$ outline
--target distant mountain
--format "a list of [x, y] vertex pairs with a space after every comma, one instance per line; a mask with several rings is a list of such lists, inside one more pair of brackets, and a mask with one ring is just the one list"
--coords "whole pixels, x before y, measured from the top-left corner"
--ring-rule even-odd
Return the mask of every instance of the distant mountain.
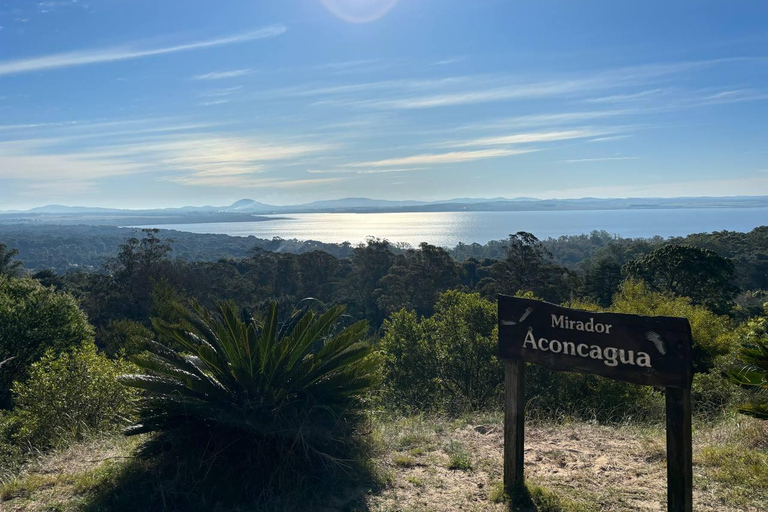
[[[264, 214], [321, 213], [452, 212], [485, 211], [557, 211], [590, 210], [667, 209], [724, 208], [768, 208], [768, 196], [732, 196], [727, 197], [637, 198], [536, 199], [527, 197], [505, 198], [456, 198], [442, 201], [420, 201], [408, 200], [398, 201], [363, 198], [347, 198], [317, 201], [303, 204], [280, 206], [266, 204], [250, 199], [241, 199], [228, 206], [210, 206], [136, 210], [56, 205], [41, 206], [27, 211], [0, 212], [0, 224], [25, 223], [74, 224], [133, 226], [226, 222], [243, 222], [266, 221], [275, 219]], [[763, 214], [761, 209], [757, 214]]]
[[495, 198], [455, 198], [447, 200], [441, 200], [429, 202], [428, 204], [450, 204], [454, 203], [459, 204], [472, 204], [489, 203], [510, 202], [533, 201], [538, 201], [541, 199], [526, 197], [518, 197], [509, 199], [501, 197]]
[[95, 207], [85, 207], [58, 205], [46, 205], [48, 206], [36, 207], [27, 211], [31, 213], [50, 213], [63, 214], [70, 213], [103, 212], [118, 212], [118, 209], [114, 209]]
[[331, 209], [347, 209], [370, 208], [396, 208], [423, 205], [428, 202], [408, 200], [402, 201], [380, 200], [365, 198], [342, 198], [342, 199], [318, 201], [304, 204], [281, 207], [281, 209], [288, 210], [308, 210]]
[[275, 206], [262, 203], [249, 199], [242, 199], [237, 201], [228, 207], [223, 208], [224, 211], [253, 212], [259, 212], [274, 211], [280, 208]]

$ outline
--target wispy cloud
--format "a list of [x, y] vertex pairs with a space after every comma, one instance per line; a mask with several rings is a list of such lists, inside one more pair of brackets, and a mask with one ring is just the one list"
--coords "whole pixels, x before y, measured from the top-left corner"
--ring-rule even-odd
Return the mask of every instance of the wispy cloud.
[[292, 188], [338, 182], [347, 179], [342, 177], [332, 178], [302, 179], [291, 179], [267, 178], [251, 175], [245, 175], [239, 174], [227, 175], [209, 176], [197, 174], [183, 176], [165, 176], [163, 180], [185, 185], [194, 186], [221, 187], [256, 188]]
[[253, 71], [250, 67], [245, 69], [239, 69], [227, 71], [211, 72], [203, 74], [197, 75], [190, 78], [193, 80], [203, 80], [207, 81], [216, 80], [220, 80], [239, 77], [251, 74]]
[[614, 103], [625, 102], [649, 99], [649, 97], [657, 96], [665, 91], [665, 89], [658, 88], [656, 89], [648, 90], [635, 93], [620, 94], [584, 100], [591, 103]]
[[[231, 184], [255, 183], [254, 176], [267, 171], [269, 162], [287, 162], [300, 157], [320, 153], [335, 146], [296, 140], [270, 141], [258, 136], [239, 136], [204, 133], [171, 133], [167, 135], [157, 133], [144, 140], [117, 143], [113, 140], [94, 146], [73, 148], [66, 138], [37, 139], [0, 142], [0, 179], [12, 179], [27, 183], [28, 187], [49, 183], [74, 183], [89, 184], [104, 178], [134, 174], [156, 175], [163, 172], [172, 181], [192, 185], [206, 185], [227, 186]], [[276, 187], [288, 178], [263, 178], [259, 183]]]
[[224, 104], [228, 103], [232, 100], [228, 99], [216, 99], [218, 100], [213, 100], [209, 101], [201, 102], [197, 105], [204, 106], [212, 106]]
[[534, 132], [473, 139], [469, 140], [440, 143], [439, 147], [453, 147], [457, 148], [464, 147], [489, 146], [523, 144], [540, 143], [567, 140], [592, 137], [606, 133], [606, 130], [582, 129], [571, 130], [544, 132]]
[[363, 167], [389, 167], [405, 165], [427, 165], [456, 163], [503, 157], [533, 152], [535, 150], [523, 149], [485, 149], [487, 150], [465, 151], [431, 154], [423, 154], [400, 158], [387, 159], [375, 161], [360, 162], [347, 164], [346, 166], [358, 168]]
[[93, 49], [54, 54], [23, 59], [0, 61], [0, 75], [16, 74], [85, 65], [103, 63], [181, 52], [246, 42], [261, 39], [276, 37], [284, 33], [287, 29], [282, 25], [273, 25], [248, 32], [224, 37], [176, 45], [150, 48], [140, 48], [135, 45], [131, 45], [101, 49]]
[[571, 159], [561, 160], [561, 162], [572, 163], [599, 162], [606, 161], [634, 160], [637, 160], [641, 157], [633, 156], [615, 156], [613, 157], [585, 158], [579, 159]]
[[241, 86], [234, 86], [232, 87], [215, 89], [207, 91], [204, 91], [198, 94], [198, 97], [208, 98], [212, 98], [223, 97], [229, 96], [241, 91], [244, 88]]
[[616, 135], [601, 137], [594, 138], [589, 140], [589, 142], [607, 142], [609, 141], [625, 139], [630, 137], [633, 135], [625, 134], [623, 135]]
[[463, 57], [450, 58], [437, 61], [432, 63], [432, 65], [441, 66], [448, 65], [456, 63], [463, 61], [467, 57], [461, 56]]
[[312, 169], [307, 170], [307, 173], [314, 174], [375, 174], [398, 173], [418, 171], [429, 169], [426, 167], [412, 167], [408, 168], [378, 169], [371, 170], [339, 169], [322, 170]]
[[674, 197], [727, 196], [747, 195], [751, 196], [768, 194], [768, 177], [747, 178], [714, 180], [698, 179], [694, 181], [682, 182], [642, 183], [627, 185], [605, 185], [590, 187], [579, 187], [531, 192], [523, 191], [519, 193], [536, 197], [559, 198], [608, 197], [613, 198]]

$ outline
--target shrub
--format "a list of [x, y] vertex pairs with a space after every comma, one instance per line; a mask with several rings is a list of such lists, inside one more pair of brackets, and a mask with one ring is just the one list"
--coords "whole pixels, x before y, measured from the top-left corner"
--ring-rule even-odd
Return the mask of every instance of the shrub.
[[0, 372], [0, 407], [9, 408], [11, 404], [10, 388], [14, 381], [26, 380], [28, 367], [43, 356], [48, 349], [59, 352], [93, 340], [93, 333], [84, 314], [79, 308], [77, 302], [71, 295], [56, 292], [51, 288], [45, 288], [38, 281], [27, 278], [14, 278], [0, 275], [0, 361], [6, 361]]
[[88, 343], [59, 355], [50, 351], [39, 361], [32, 364], [29, 370], [29, 378], [25, 383], [14, 383], [13, 393], [16, 406], [13, 413], [16, 417], [18, 430], [15, 435], [22, 443], [38, 448], [43, 448], [80, 438], [91, 433], [113, 431], [125, 425], [131, 419], [137, 392], [121, 385], [116, 378], [131, 367], [127, 362], [113, 361], [96, 352], [95, 344]]
[[415, 312], [404, 309], [391, 315], [382, 326], [383, 335], [378, 348], [383, 356], [384, 391], [381, 396], [386, 404], [391, 407], [424, 410], [432, 408], [440, 402], [440, 384], [436, 367], [436, 361], [428, 344], [424, 324], [420, 322]]
[[388, 406], [426, 409], [443, 407], [480, 409], [487, 406], [497, 398], [503, 381], [502, 367], [497, 355], [496, 305], [482, 298], [478, 295], [449, 290], [441, 295], [435, 307], [435, 315], [419, 320], [413, 312], [402, 310], [385, 322], [383, 329], [384, 334], [380, 346], [385, 361], [384, 368], [385, 382], [383, 400]]
[[732, 382], [755, 391], [755, 395], [750, 403], [742, 405], [739, 409], [741, 413], [761, 419], [768, 419], [768, 304], [766, 304], [766, 315], [750, 320], [740, 333], [742, 343], [739, 353], [739, 357], [743, 364], [740, 369], [729, 372], [728, 376]]
[[694, 372], [708, 372], [714, 365], [715, 358], [728, 354], [734, 343], [733, 331], [730, 320], [726, 317], [717, 315], [705, 307], [692, 304], [690, 299], [650, 290], [643, 282], [628, 280], [623, 283], [619, 291], [615, 296], [609, 311], [613, 312], [652, 316], [667, 316], [688, 318], [691, 326], [693, 342], [693, 354]]
[[[215, 314], [197, 305], [183, 313], [188, 329], [155, 320], [153, 324], [156, 330], [186, 348], [187, 355], [150, 340], [144, 340], [146, 351], [133, 359], [147, 373], [122, 376], [123, 384], [144, 390], [147, 396], [140, 411], [140, 422], [129, 429], [128, 434], [156, 431], [167, 432], [203, 432], [231, 445], [241, 438], [251, 442], [260, 463], [259, 469], [294, 459], [334, 461], [349, 448], [349, 436], [362, 419], [363, 400], [377, 381], [378, 362], [366, 340], [367, 324], [363, 321], [342, 329], [336, 327], [345, 308], [335, 307], [322, 314], [311, 312], [295, 313], [285, 325], [279, 325], [277, 303], [272, 302], [266, 314], [253, 317], [229, 303], [221, 304]], [[186, 437], [188, 444], [196, 440]]]
[[525, 378], [526, 386], [527, 414], [534, 417], [549, 418], [576, 418], [603, 422], [650, 421], [664, 418], [664, 396], [652, 387], [633, 384], [593, 375], [570, 372], [555, 372], [537, 365], [527, 365]]

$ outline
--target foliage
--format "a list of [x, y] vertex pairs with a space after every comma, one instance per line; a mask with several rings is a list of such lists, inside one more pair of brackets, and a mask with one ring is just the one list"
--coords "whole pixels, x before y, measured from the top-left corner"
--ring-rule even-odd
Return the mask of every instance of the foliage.
[[495, 304], [475, 294], [449, 290], [441, 295], [435, 307], [435, 315], [419, 320], [415, 313], [404, 310], [394, 314], [384, 325], [380, 347], [384, 358], [385, 385], [383, 401], [391, 406], [426, 409], [448, 405], [452, 407], [479, 409], [487, 406], [496, 398], [503, 380], [501, 364], [496, 355], [497, 333]]
[[768, 304], [766, 304], [766, 315], [750, 320], [742, 332], [742, 344], [738, 354], [744, 364], [740, 369], [729, 372], [728, 376], [731, 381], [741, 386], [759, 390], [756, 398], [751, 402], [740, 407], [739, 411], [744, 414], [762, 419], [768, 419]]
[[440, 293], [458, 286], [460, 281], [460, 271], [448, 252], [442, 248], [422, 243], [419, 250], [408, 250], [402, 255], [396, 257], [395, 262], [386, 275], [379, 280], [379, 286], [377, 304], [384, 312], [391, 313], [403, 308], [415, 310], [418, 315], [424, 316], [431, 315], [434, 311], [434, 306]]
[[690, 299], [652, 290], [641, 281], [628, 280], [622, 284], [619, 291], [614, 297], [613, 303], [608, 310], [612, 312], [651, 316], [666, 316], [687, 318], [691, 326], [693, 342], [693, 354], [694, 372], [707, 372], [713, 367], [715, 358], [727, 354], [734, 343], [733, 333], [731, 321], [726, 316], [719, 316], [703, 306], [693, 304]]
[[93, 341], [93, 331], [75, 299], [69, 294], [57, 292], [50, 288], [43, 287], [38, 281], [28, 278], [10, 278], [6, 276], [0, 276], [0, 361], [7, 361], [0, 370], [0, 407], [8, 408], [11, 404], [10, 386], [15, 381], [25, 381], [29, 365], [40, 359], [47, 350], [60, 352], [83, 343]]
[[86, 343], [81, 346], [60, 354], [49, 351], [40, 361], [33, 363], [29, 370], [29, 379], [23, 383], [14, 383], [13, 390], [15, 405], [14, 413], [19, 421], [16, 436], [20, 443], [40, 449], [72, 440], [82, 439], [87, 434], [113, 431], [125, 425], [132, 415], [137, 394], [134, 390], [121, 386], [117, 379], [119, 375], [130, 370], [131, 366], [127, 362], [111, 360], [97, 352], [94, 343]]
[[729, 311], [734, 295], [738, 290], [733, 284], [735, 272], [733, 262], [707, 249], [702, 249], [687, 245], [665, 244], [647, 255], [633, 261], [624, 266], [624, 271], [630, 278], [643, 280], [654, 290], [672, 293], [679, 296], [689, 297], [694, 304], [703, 304], [717, 312], [723, 313]]
[[429, 409], [439, 402], [440, 382], [438, 375], [437, 364], [426, 334], [427, 330], [425, 323], [420, 321], [415, 312], [403, 309], [392, 314], [382, 325], [382, 337], [379, 344], [379, 349], [382, 355], [384, 381], [383, 386], [382, 400], [388, 407], [421, 410]]
[[111, 321], [107, 327], [99, 329], [96, 336], [98, 346], [102, 348], [110, 357], [125, 356], [136, 354], [142, 351], [143, 338], [151, 338], [152, 332], [142, 324], [134, 321], [121, 319]]
[[489, 277], [479, 282], [478, 287], [487, 298], [494, 298], [499, 293], [504, 293], [512, 295], [519, 291], [530, 291], [546, 300], [554, 302], [560, 302], [568, 298], [569, 283], [573, 276], [567, 269], [554, 263], [552, 255], [541, 242], [532, 234], [525, 232], [519, 232], [510, 236], [505, 251], [505, 258], [493, 264], [489, 271]]
[[158, 321], [153, 322], [155, 329], [184, 347], [188, 354], [180, 353], [151, 340], [144, 341], [147, 352], [133, 359], [147, 374], [122, 376], [124, 384], [144, 390], [148, 395], [141, 409], [141, 420], [129, 430], [130, 434], [154, 431], [170, 431], [181, 428], [192, 429], [250, 438], [272, 455], [266, 462], [277, 464], [281, 458], [295, 456], [332, 458], [345, 450], [344, 441], [361, 419], [362, 402], [376, 381], [378, 361], [371, 354], [371, 346], [363, 340], [367, 330], [366, 322], [361, 321], [343, 329], [337, 329], [338, 321], [344, 312], [344, 307], [333, 307], [321, 315], [311, 311], [295, 312], [287, 325], [279, 325], [277, 303], [273, 302], [265, 314], [252, 317], [229, 303], [221, 303], [215, 314], [197, 305], [183, 313], [190, 330]]
[[14, 259], [18, 254], [20, 252], [16, 249], [10, 249], [4, 244], [0, 242], [0, 275], [16, 276], [21, 272], [22, 266], [22, 262]]
[[610, 423], [632, 421], [655, 421], [663, 418], [664, 408], [664, 400], [662, 395], [651, 387], [637, 385], [593, 375], [570, 372], [554, 372], [537, 365], [527, 365], [525, 380], [527, 407], [529, 416], [553, 419], [573, 418]]

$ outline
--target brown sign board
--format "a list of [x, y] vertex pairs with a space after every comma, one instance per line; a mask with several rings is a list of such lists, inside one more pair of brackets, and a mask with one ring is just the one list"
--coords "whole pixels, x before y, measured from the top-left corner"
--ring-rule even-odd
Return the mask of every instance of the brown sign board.
[[539, 364], [551, 370], [590, 373], [637, 384], [684, 389], [690, 389], [692, 378], [692, 346], [690, 325], [687, 319], [670, 317], [650, 317], [612, 313], [599, 313], [563, 307], [543, 301], [500, 295], [498, 300], [499, 314], [499, 353], [502, 358]]

